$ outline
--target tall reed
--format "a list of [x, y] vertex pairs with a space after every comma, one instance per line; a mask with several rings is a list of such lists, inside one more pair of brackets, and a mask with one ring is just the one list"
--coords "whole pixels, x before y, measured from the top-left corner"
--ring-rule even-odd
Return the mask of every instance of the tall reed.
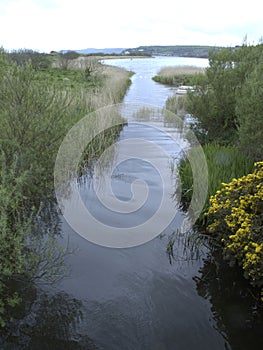
[[[198, 223], [202, 224], [204, 219], [203, 213], [208, 209], [210, 196], [215, 194], [221, 187], [221, 182], [230, 182], [233, 178], [237, 178], [247, 174], [253, 171], [253, 161], [240, 152], [237, 148], [229, 146], [221, 146], [215, 143], [213, 143], [204, 145], [203, 150], [206, 158], [208, 169], [208, 190], [206, 202], [201, 215], [198, 220]], [[185, 209], [189, 204], [192, 197], [194, 181], [190, 163], [186, 158], [180, 161], [178, 172], [180, 177], [182, 188], [182, 205]]]

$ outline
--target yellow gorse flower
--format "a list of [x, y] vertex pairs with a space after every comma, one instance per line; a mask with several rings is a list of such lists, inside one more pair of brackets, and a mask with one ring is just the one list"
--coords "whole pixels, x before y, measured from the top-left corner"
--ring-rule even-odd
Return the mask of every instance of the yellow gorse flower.
[[263, 162], [256, 162], [254, 165], [254, 172], [237, 179], [234, 178], [230, 183], [222, 183], [222, 188], [215, 193], [210, 199], [210, 207], [205, 215], [209, 218], [211, 223], [208, 227], [208, 231], [216, 237], [220, 242], [223, 248], [224, 255], [228, 258], [238, 262], [242, 267], [246, 275], [254, 284], [263, 285], [263, 188]]

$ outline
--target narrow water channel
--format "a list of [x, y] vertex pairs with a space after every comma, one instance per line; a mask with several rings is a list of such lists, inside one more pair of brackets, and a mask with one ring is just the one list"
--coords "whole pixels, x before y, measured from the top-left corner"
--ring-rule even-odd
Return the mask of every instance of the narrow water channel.
[[[62, 223], [65, 239], [69, 236], [72, 245], [77, 250], [68, 260], [71, 270], [70, 276], [64, 279], [57, 288], [80, 301], [82, 316], [78, 330], [80, 338], [88, 336], [99, 349], [112, 350], [134, 350], [146, 349], [172, 350], [211, 349], [218, 350], [236, 348], [229, 343], [227, 326], [223, 324], [220, 306], [224, 310], [224, 304], [212, 303], [215, 296], [206, 282], [202, 284], [202, 277], [204, 273], [213, 278], [213, 272], [202, 259], [194, 261], [175, 259], [171, 265], [166, 251], [169, 235], [179, 227], [184, 217], [184, 213], [177, 209], [177, 214], [161, 235], [141, 245], [129, 248], [109, 248], [94, 244], [76, 234], [67, 223]], [[131, 185], [134, 180], [139, 179], [147, 183], [149, 190], [149, 196], [142, 209], [124, 219], [104, 207], [95, 199], [92, 190], [92, 179], [88, 176], [80, 182], [80, 192], [84, 203], [102, 221], [111, 226], [118, 225], [124, 229], [133, 225], [139, 225], [158, 208], [160, 197], [160, 177], [147, 162], [132, 159], [121, 164], [112, 174], [112, 184], [116, 196], [125, 203], [131, 199]], [[173, 89], [156, 83], [151, 78], [164, 66], [181, 64], [186, 65], [207, 66], [207, 60], [158, 57], [160, 58], [110, 60], [105, 63], [119, 66], [133, 71], [132, 84], [125, 97], [124, 103], [146, 103], [162, 108], [168, 96], [173, 93]], [[148, 140], [157, 144], [168, 152], [173, 158], [177, 159], [183, 147], [183, 140], [175, 142], [163, 130], [136, 123], [128, 116], [130, 123], [121, 131], [120, 140], [135, 138]], [[234, 303], [233, 309], [227, 319], [235, 318], [237, 332], [230, 330], [234, 337], [233, 344], [238, 344], [237, 339], [245, 325], [246, 312]], [[213, 287], [218, 290], [217, 281]], [[240, 342], [240, 349], [245, 349]], [[153, 160], [155, 155], [151, 153]]]
[[[162, 236], [136, 247], [123, 249], [110, 249], [93, 244], [74, 233], [66, 223], [64, 228], [79, 251], [70, 258], [71, 276], [62, 282], [61, 288], [83, 302], [86, 311], [82, 331], [87, 333], [100, 349], [173, 349], [176, 344], [176, 349], [223, 349], [225, 339], [216, 331], [209, 303], [198, 295], [193, 277], [197, 274], [202, 262], [176, 262], [170, 265], [166, 250], [168, 242], [167, 236], [173, 232], [180, 223], [181, 218], [180, 212]], [[203, 66], [207, 65], [207, 60], [152, 58], [153, 59], [113, 60], [105, 63], [120, 66], [135, 72], [132, 78], [132, 84], [125, 98], [124, 103], [145, 103], [160, 107], [164, 106], [167, 97], [173, 93], [172, 89], [156, 83], [151, 79], [162, 66], [176, 64], [197, 64]], [[129, 199], [132, 180], [138, 178], [148, 182], [150, 195], [143, 209], [130, 216], [126, 226], [138, 224], [154, 211], [159, 204], [160, 179], [147, 163], [141, 163], [133, 159], [122, 164], [115, 172], [115, 184], [120, 196], [124, 201]], [[144, 138], [158, 144], [176, 158], [181, 150], [180, 145], [176, 145], [166, 133], [142, 124], [130, 123], [123, 130], [119, 139]], [[91, 203], [93, 212], [110, 225], [118, 223], [123, 227], [124, 223], [117, 217], [103, 208], [90, 193], [90, 184], [89, 180], [82, 182], [80, 189], [83, 200], [88, 207]]]

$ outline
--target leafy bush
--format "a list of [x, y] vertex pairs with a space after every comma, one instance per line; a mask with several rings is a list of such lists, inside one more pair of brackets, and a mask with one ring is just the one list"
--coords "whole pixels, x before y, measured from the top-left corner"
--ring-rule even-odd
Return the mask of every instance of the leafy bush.
[[224, 256], [232, 264], [238, 263], [244, 271], [244, 275], [255, 285], [263, 287], [263, 162], [257, 162], [253, 173], [247, 175], [237, 179], [235, 178], [229, 183], [222, 183], [222, 189], [217, 191], [215, 195], [210, 197], [211, 206], [206, 214], [213, 222], [208, 226], [208, 230], [218, 242], [222, 245]]
[[8, 60], [17, 64], [18, 65], [22, 65], [27, 62], [27, 63], [31, 62], [30, 63], [35, 70], [43, 69], [47, 68], [51, 66], [51, 61], [49, 55], [44, 53], [40, 53], [36, 51], [26, 49], [24, 50], [19, 50], [13, 51], [7, 55]]
[[38, 75], [30, 64], [26, 63], [20, 66], [13, 64], [9, 65], [0, 78], [0, 141], [1, 149], [4, 153], [8, 167], [12, 164], [14, 156], [17, 158], [17, 177], [27, 170], [27, 179], [23, 183], [23, 204], [34, 201], [34, 204], [49, 196], [53, 186], [53, 168], [57, 151], [64, 136], [71, 126], [86, 112], [84, 103], [80, 101], [76, 106], [73, 102], [74, 95], [71, 96], [49, 82], [42, 82]]
[[236, 110], [237, 115], [239, 140], [240, 148], [256, 160], [261, 160], [263, 153], [262, 133], [263, 127], [263, 53], [261, 59], [254, 69], [247, 77], [237, 97]]
[[[69, 250], [57, 246], [56, 235], [60, 232], [50, 225], [49, 232], [45, 232], [45, 225], [41, 218], [41, 208], [30, 207], [28, 203], [28, 208], [23, 204], [25, 201], [25, 189], [31, 176], [30, 171], [26, 170], [22, 172], [19, 168], [19, 162], [15, 155], [12, 163], [7, 164], [6, 159], [3, 151], [0, 155], [0, 328], [4, 326], [9, 319], [10, 309], [16, 306], [21, 301], [19, 293], [16, 290], [12, 291], [12, 286], [16, 280], [31, 281], [42, 278], [50, 282], [58, 279], [65, 274], [64, 260]], [[46, 236], [43, 240], [43, 232]], [[58, 222], [54, 222], [54, 227]]]
[[80, 118], [85, 110], [84, 103], [74, 104], [68, 94], [54, 86], [48, 79], [48, 72], [45, 80], [40, 79], [44, 73], [36, 70], [30, 62], [18, 64], [10, 61], [3, 52], [0, 52], [0, 98], [1, 102], [0, 107], [0, 326], [5, 326], [10, 317], [10, 310], [20, 302], [20, 295], [16, 290], [12, 291], [11, 286], [18, 280], [22, 279], [26, 281], [41, 278], [51, 281], [64, 275], [64, 259], [69, 250], [58, 247], [56, 237], [60, 230], [53, 229], [58, 223], [58, 217], [54, 218], [49, 226], [44, 222], [49, 214], [49, 208], [42, 204], [53, 198], [53, 170], [56, 154], [62, 139], [67, 131], [74, 122]]
[[260, 159], [258, 152], [254, 150], [259, 147], [262, 152], [260, 131], [262, 128], [262, 66], [263, 44], [255, 46], [243, 46], [234, 50], [230, 48], [217, 51], [210, 52], [209, 57], [209, 66], [206, 70], [204, 75], [197, 75], [193, 84], [195, 87], [195, 91], [188, 91], [187, 110], [198, 119], [198, 128], [206, 131], [206, 142], [211, 142], [216, 140], [222, 144], [231, 144], [235, 143], [239, 140], [243, 151], [251, 155], [256, 156], [254, 159]]

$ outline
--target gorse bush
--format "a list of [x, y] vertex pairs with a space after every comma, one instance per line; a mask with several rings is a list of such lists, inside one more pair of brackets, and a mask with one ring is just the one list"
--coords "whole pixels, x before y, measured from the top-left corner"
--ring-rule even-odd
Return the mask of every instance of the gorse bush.
[[[208, 227], [208, 231], [219, 243], [223, 248], [224, 257], [232, 264], [237, 263], [243, 268], [245, 277], [249, 279], [253, 285], [263, 287], [263, 162], [257, 162], [253, 173], [247, 175], [240, 178], [234, 179], [228, 183], [222, 183], [222, 189], [217, 191], [215, 195], [210, 197], [210, 201], [211, 205], [206, 214], [212, 222]], [[262, 290], [262, 301], [263, 299], [263, 288]]]

